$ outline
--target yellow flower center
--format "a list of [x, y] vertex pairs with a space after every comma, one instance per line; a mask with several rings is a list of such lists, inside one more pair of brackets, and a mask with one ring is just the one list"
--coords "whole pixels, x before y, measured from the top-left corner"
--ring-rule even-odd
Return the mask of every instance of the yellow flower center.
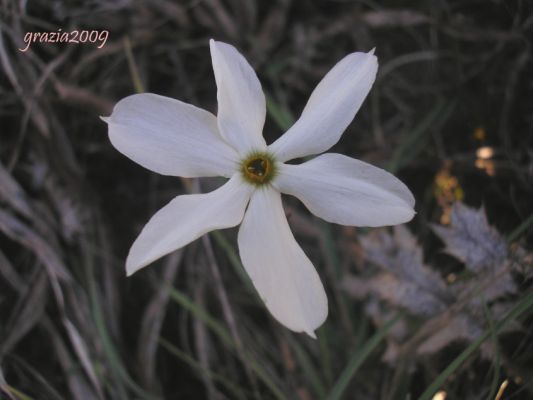
[[241, 162], [241, 171], [244, 179], [248, 182], [257, 185], [261, 185], [269, 183], [276, 174], [276, 167], [275, 162], [272, 156], [265, 152], [253, 152]]

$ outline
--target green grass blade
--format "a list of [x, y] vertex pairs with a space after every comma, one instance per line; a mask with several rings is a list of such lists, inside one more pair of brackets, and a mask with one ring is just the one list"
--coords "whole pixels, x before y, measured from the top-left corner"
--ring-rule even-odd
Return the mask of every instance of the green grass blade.
[[190, 355], [178, 348], [168, 341], [163, 338], [159, 338], [159, 342], [163, 348], [164, 348], [170, 353], [194, 369], [209, 375], [215, 382], [219, 383], [227, 389], [232, 394], [231, 398], [242, 399], [246, 399], [247, 397], [243, 390], [236, 384], [232, 382], [224, 376], [203, 368], [199, 362], [197, 361]]
[[333, 234], [332, 229], [330, 224], [322, 220], [317, 220], [318, 225], [324, 241], [325, 258], [329, 265], [330, 265], [334, 268], [335, 277], [338, 281], [342, 280], [342, 272], [339, 258], [337, 252], [335, 244], [335, 240]]
[[387, 167], [388, 172], [395, 173], [420, 153], [424, 149], [426, 144], [430, 137], [431, 129], [442, 125], [448, 118], [451, 114], [455, 106], [455, 103], [445, 103], [441, 99], [433, 108], [414, 128], [401, 143], [394, 153], [392, 159]]
[[203, 322], [205, 323], [208, 328], [214, 332], [225, 345], [233, 348], [235, 344], [230, 334], [224, 326], [202, 308], [196, 304], [184, 294], [173, 287], [169, 286], [168, 288], [171, 298], [181, 306]]
[[142, 82], [133, 54], [131, 43], [128, 36], [124, 40], [124, 47], [129, 68], [132, 82], [136, 93], [143, 93], [146, 91]]
[[[489, 338], [493, 330], [489, 328], [486, 332], [470, 345], [450, 363], [446, 369], [440, 373], [432, 383], [423, 393], [418, 400], [430, 400], [433, 396], [442, 386], [450, 375], [458, 369], [466, 360], [471, 355], [481, 346], [483, 342]], [[517, 318], [533, 306], [533, 292], [527, 295], [519, 302], [512, 309], [503, 319], [494, 326], [494, 331], [497, 332], [503, 328], [507, 323]]]
[[493, 344], [495, 351], [495, 356], [493, 361], [494, 369], [493, 378], [490, 387], [489, 395], [486, 399], [490, 400], [494, 399], [498, 390], [498, 386], [501, 366], [501, 361], [500, 350], [498, 341], [497, 334], [492, 317], [490, 314], [490, 310], [485, 301], [483, 301], [483, 309], [486, 320], [488, 321], [490, 338]]
[[291, 113], [287, 110], [283, 108], [270, 96], [266, 94], [266, 101], [267, 111], [270, 116], [278, 126], [280, 128], [284, 131], [288, 129], [292, 126], [294, 122], [294, 118]]
[[142, 399], [155, 399], [155, 397], [145, 391], [137, 385], [129, 375], [121, 360], [118, 352], [107, 330], [103, 317], [100, 312], [98, 306], [93, 312], [93, 316], [98, 333], [101, 339], [104, 351], [110, 363], [120, 379], [134, 392]]
[[20, 391], [9, 385], [7, 385], [6, 389], [8, 390], [10, 395], [16, 396], [17, 399], [22, 400], [34, 400], [33, 398], [27, 395]]
[[291, 337], [288, 342], [294, 353], [298, 362], [298, 364], [302, 369], [306, 377], [306, 382], [309, 382], [315, 394], [315, 398], [324, 398], [326, 394], [326, 389], [323, 381], [312, 362], [309, 355], [306, 351], [302, 346], [298, 340], [295, 340]]
[[98, 294], [97, 286], [92, 273], [92, 265], [89, 265], [87, 273], [87, 279], [89, 283], [89, 292], [91, 311], [95, 326], [101, 341], [104, 352], [114, 373], [119, 379], [112, 383], [114, 385], [106, 384], [110, 389], [117, 390], [122, 393], [124, 398], [128, 397], [121, 385], [116, 386], [122, 382], [142, 399], [156, 399], [152, 395], [146, 392], [135, 383], [128, 373], [113, 342], [112, 338], [110, 337], [102, 311]]
[[[196, 304], [185, 295], [173, 287], [168, 288], [171, 298], [185, 309], [205, 323], [208, 328], [220, 338], [224, 345], [236, 352], [236, 346], [230, 334], [225, 327], [201, 307]], [[285, 399], [284, 394], [271, 378], [267, 372], [263, 369], [261, 365], [254, 360], [247, 352], [244, 355], [246, 361], [257, 375], [260, 380], [268, 387], [274, 396], [278, 399]]]
[[317, 332], [317, 336], [320, 350], [321, 362], [323, 372], [327, 383], [332, 384], [334, 379], [332, 366], [331, 353], [328, 340], [330, 336], [327, 332], [327, 326], [322, 326]]
[[533, 223], [533, 213], [525, 220], [515, 229], [508, 235], [507, 240], [508, 243], [511, 243], [517, 240], [523, 232], [527, 230]]
[[347, 387], [358, 370], [374, 350], [381, 342], [385, 337], [388, 332], [400, 318], [400, 314], [394, 318], [390, 320], [382, 327], [367, 341], [363, 347], [355, 352], [351, 357], [348, 363], [339, 377], [327, 398], [329, 400], [340, 400]]
[[223, 234], [219, 231], [213, 231], [209, 233], [214, 240], [217, 246], [218, 246], [223, 250], [226, 255], [236, 274], [249, 290], [255, 293], [251, 280], [245, 270], [235, 249]]

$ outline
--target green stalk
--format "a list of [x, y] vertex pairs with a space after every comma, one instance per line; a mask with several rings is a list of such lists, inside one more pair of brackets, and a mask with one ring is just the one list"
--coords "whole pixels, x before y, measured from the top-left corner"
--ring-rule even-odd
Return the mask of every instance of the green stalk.
[[451, 374], [457, 370], [475, 351], [477, 351], [484, 341], [488, 339], [493, 331], [497, 333], [499, 331], [508, 323], [519, 317], [533, 306], [533, 291], [527, 295], [518, 303], [512, 309], [502, 320], [495, 324], [494, 329], [490, 328], [485, 331], [483, 335], [482, 335], [453, 360], [443, 372], [441, 372], [428, 388], [423, 393], [418, 400], [431, 400], [433, 396], [442, 386]]

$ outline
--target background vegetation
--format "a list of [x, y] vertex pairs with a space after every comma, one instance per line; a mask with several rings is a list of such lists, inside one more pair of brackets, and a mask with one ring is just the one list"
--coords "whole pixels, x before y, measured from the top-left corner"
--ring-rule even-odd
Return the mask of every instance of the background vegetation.
[[[533, 397], [532, 241], [533, 211], [533, 77], [532, 70], [533, 2], [525, 0], [434, 0], [428, 1], [314, 0], [52, 1], [1, 1], [0, 12], [0, 398], [12, 399], [444, 399], [527, 399]], [[298, 116], [315, 85], [336, 62], [350, 52], [375, 49], [380, 62], [379, 76], [366, 102], [334, 150], [379, 165], [398, 175], [415, 193], [417, 217], [404, 228], [366, 230], [325, 224], [311, 216], [297, 200], [285, 197], [286, 211], [295, 236], [319, 271], [330, 300], [330, 316], [314, 340], [287, 330], [268, 315], [240, 266], [234, 229], [210, 234], [127, 279], [123, 264], [130, 245], [148, 218], [174, 196], [193, 190], [208, 191], [222, 183], [218, 180], [183, 180], [158, 176], [127, 160], [111, 146], [99, 115], [109, 115], [115, 102], [133, 92], [148, 91], [176, 98], [216, 112], [216, 91], [208, 48], [209, 37], [235, 44], [255, 68], [268, 96], [267, 142], [275, 140]], [[35, 44], [22, 53], [24, 33], [60, 29], [110, 30], [110, 37], [103, 49], [89, 44]]]

